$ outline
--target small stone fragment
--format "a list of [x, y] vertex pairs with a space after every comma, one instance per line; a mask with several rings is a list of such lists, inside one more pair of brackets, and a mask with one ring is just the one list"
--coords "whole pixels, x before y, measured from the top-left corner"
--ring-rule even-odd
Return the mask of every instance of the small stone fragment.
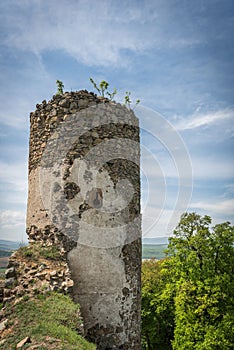
[[5, 275], [6, 279], [10, 278], [15, 277], [15, 268], [14, 267], [10, 267], [12, 268], [8, 268], [5, 272]]
[[6, 327], [6, 325], [8, 321], [8, 319], [6, 319], [0, 323], [0, 332], [2, 332]]
[[28, 337], [26, 337], [17, 344], [16, 348], [19, 349], [23, 347], [26, 343], [30, 343], [31, 342], [30, 337], [26, 336]]
[[57, 275], [57, 271], [55, 270], [53, 271], [51, 271], [50, 274], [51, 277], [55, 277]]

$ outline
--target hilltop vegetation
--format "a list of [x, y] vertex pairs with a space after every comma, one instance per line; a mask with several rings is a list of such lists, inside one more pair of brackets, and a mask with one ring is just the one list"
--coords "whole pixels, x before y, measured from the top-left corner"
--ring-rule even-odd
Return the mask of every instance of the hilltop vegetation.
[[[160, 260], [153, 259], [143, 262], [142, 273], [142, 350], [233, 350], [234, 338], [234, 283], [233, 279], [234, 265], [234, 227], [227, 222], [211, 227], [211, 218], [207, 216], [202, 217], [195, 213], [184, 213], [169, 242], [165, 258]], [[58, 350], [88, 350], [95, 349], [95, 345], [89, 343], [82, 336], [82, 322], [79, 311], [79, 306], [72, 301], [70, 297], [54, 291], [47, 292], [39, 289], [35, 290], [34, 296], [25, 294], [14, 302], [7, 303], [5, 307], [1, 312], [2, 317], [1, 324], [3, 328], [1, 335], [0, 350], [15, 350], [18, 342], [25, 338], [29, 338], [23, 349]], [[25, 259], [29, 259], [30, 263], [42, 265], [41, 259], [47, 259], [46, 265], [57, 263], [57, 251], [36, 246], [22, 248], [17, 252]]]
[[95, 346], [89, 343], [81, 336], [82, 330], [82, 322], [79, 315], [79, 306], [73, 303], [71, 299], [67, 296], [53, 292], [51, 292], [43, 295], [39, 294], [34, 298], [28, 299], [26, 296], [15, 305], [9, 304], [5, 313], [5, 317], [7, 317], [7, 327], [4, 332], [4, 342], [0, 345], [0, 349], [5, 350], [12, 350], [16, 349], [16, 344], [20, 342], [22, 339], [29, 338], [23, 349], [58, 350], [90, 350], [95, 349]]
[[68, 294], [73, 283], [71, 279], [65, 257], [57, 245], [44, 245], [40, 242], [35, 242], [20, 248], [11, 256], [9, 263], [9, 267], [6, 271], [6, 277], [4, 285], [0, 283], [0, 295], [3, 301], [3, 306], [0, 312], [0, 349], [5, 350], [15, 350], [21, 341], [26, 343], [19, 348], [33, 350], [77, 350], [75, 349], [88, 350], [95, 349], [95, 346], [86, 341], [83, 337], [83, 326], [80, 314], [79, 305], [74, 303]]
[[233, 280], [234, 264], [234, 227], [228, 222], [210, 227], [212, 219], [208, 216], [201, 217], [195, 213], [185, 213], [174, 232], [173, 237], [169, 239], [168, 258], [160, 261], [152, 260], [143, 262], [142, 279], [142, 323], [143, 349], [152, 350], [194, 350], [233, 350], [234, 338], [234, 284]]

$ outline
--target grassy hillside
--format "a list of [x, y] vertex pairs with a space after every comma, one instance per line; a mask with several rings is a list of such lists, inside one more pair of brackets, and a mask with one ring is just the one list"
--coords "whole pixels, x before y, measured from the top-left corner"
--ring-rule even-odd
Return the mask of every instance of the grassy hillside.
[[[96, 348], [94, 345], [86, 341], [82, 335], [83, 327], [79, 309], [79, 305], [74, 303], [68, 295], [63, 295], [67, 292], [62, 288], [63, 283], [69, 288], [69, 282], [66, 263], [62, 254], [57, 246], [43, 246], [39, 243], [21, 247], [11, 258], [11, 264], [16, 270], [11, 272], [13, 276], [8, 276], [8, 285], [5, 285], [4, 294], [4, 306], [0, 311], [0, 350], [15, 350], [20, 342], [26, 338], [26, 343], [20, 348], [31, 350], [91, 350]], [[4, 245], [13, 248], [17, 247], [4, 242]], [[57, 283], [57, 288], [53, 289], [54, 283]]]
[[[7, 303], [3, 311], [3, 317], [0, 323], [4, 322], [4, 328], [0, 336], [0, 349], [5, 350], [15, 350], [18, 343], [28, 336], [28, 341], [21, 349], [58, 350], [91, 350], [96, 348], [94, 345], [86, 341], [82, 336], [82, 322], [79, 311], [79, 306], [72, 301], [68, 296], [54, 292], [45, 292], [38, 288], [37, 295], [29, 297], [26, 293], [22, 298], [18, 298], [16, 303]], [[163, 251], [167, 248], [167, 244], [143, 244], [143, 259], [147, 259], [152, 258], [161, 259], [165, 256]], [[33, 251], [29, 246], [18, 250], [18, 251], [26, 254], [31, 263], [33, 259], [40, 260], [41, 256], [35, 256], [37, 252]], [[2, 251], [8, 252], [6, 248], [15, 250], [16, 245], [11, 245], [5, 242], [3, 244], [0, 240]], [[44, 248], [45, 252], [40, 250], [40, 254], [44, 256], [48, 249]]]
[[95, 349], [95, 345], [88, 342], [84, 339], [80, 333], [82, 328], [79, 313], [79, 306], [72, 301], [69, 297], [55, 292], [51, 292], [44, 295], [40, 294], [34, 298], [29, 300], [26, 296], [15, 305], [9, 304], [4, 312], [4, 318], [8, 320], [5, 329], [1, 335], [2, 341], [0, 341], [0, 349], [5, 350], [15, 350], [17, 344], [26, 337], [30, 338], [28, 343], [24, 345], [23, 349], [58, 350], [90, 350]]

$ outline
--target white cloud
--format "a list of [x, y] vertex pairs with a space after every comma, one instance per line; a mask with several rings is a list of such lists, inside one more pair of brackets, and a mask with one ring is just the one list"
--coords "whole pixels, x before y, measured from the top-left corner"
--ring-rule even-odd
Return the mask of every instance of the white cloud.
[[5, 211], [0, 212], [0, 223], [3, 229], [9, 229], [14, 228], [25, 225], [25, 212], [21, 211], [7, 210], [3, 210]]
[[206, 213], [210, 213], [208, 215], [214, 216], [215, 215], [222, 215], [234, 217], [234, 199], [229, 199], [225, 200], [221, 200], [220, 202], [218, 199], [216, 203], [212, 202], [213, 203], [203, 201], [191, 203], [190, 207], [193, 208], [202, 210], [208, 212]]
[[[96, 4], [90, 1], [81, 1], [59, 2], [51, 1], [46, 3], [46, 8], [43, 2], [38, 2], [33, 6], [17, 3], [18, 12], [13, 12], [14, 24], [10, 23], [9, 19], [13, 14], [8, 12], [8, 25], [11, 30], [10, 34], [6, 40], [6, 44], [15, 47], [19, 49], [26, 50], [39, 54], [46, 50], [63, 50], [76, 59], [87, 64], [102, 65], [116, 64], [121, 62], [121, 50], [141, 51], [152, 45], [149, 39], [143, 40], [140, 30], [136, 31], [131, 27], [131, 23], [139, 20], [140, 13], [134, 15], [134, 10], [132, 10], [128, 17], [124, 11], [120, 17], [120, 13], [114, 13], [108, 1], [97, 2]], [[128, 18], [128, 22], [123, 19]]]
[[223, 109], [211, 112], [201, 113], [197, 112], [192, 115], [187, 117], [180, 120], [176, 126], [177, 130], [186, 130], [193, 129], [205, 126], [205, 127], [214, 125], [216, 126], [231, 120], [232, 119], [234, 119], [234, 109], [226, 108], [227, 109]]
[[[9, 34], [4, 42], [8, 45], [23, 50], [27, 50], [39, 54], [46, 50], [63, 50], [78, 60], [89, 65], [126, 65], [127, 61], [124, 51], [128, 50], [134, 53], [143, 53], [150, 48], [166, 46], [172, 47], [177, 46], [182, 47], [193, 44], [197, 44], [201, 39], [196, 37], [193, 30], [182, 30], [177, 14], [169, 10], [167, 5], [162, 2], [149, 1], [145, 4], [134, 2], [125, 2], [120, 5], [113, 1], [106, 0], [95, 2], [87, 0], [83, 1], [62, 1], [52, 1], [46, 2], [42, 1], [33, 2], [15, 1], [14, 6], [6, 6], [2, 5], [4, 16], [2, 20]], [[189, 26], [188, 20], [185, 25]]]
[[157, 237], [170, 236], [177, 225], [180, 219], [181, 214], [186, 211], [195, 211], [202, 215], [207, 215], [211, 216], [213, 225], [226, 221], [230, 221], [234, 224], [234, 199], [222, 200], [221, 201], [219, 197], [216, 202], [209, 202], [209, 199], [202, 201], [190, 203], [189, 208], [185, 208], [176, 211], [172, 209], [160, 208], [155, 207], [150, 205], [146, 207], [143, 213], [143, 238], [150, 237]]

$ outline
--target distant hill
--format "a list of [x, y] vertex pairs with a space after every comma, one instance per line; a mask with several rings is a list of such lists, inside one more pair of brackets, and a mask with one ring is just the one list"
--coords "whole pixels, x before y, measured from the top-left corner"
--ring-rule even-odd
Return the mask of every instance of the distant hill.
[[[167, 237], [158, 237], [156, 238], [143, 238], [143, 250], [142, 257], [143, 259], [147, 259], [152, 258], [161, 259], [165, 256], [164, 251], [167, 247], [168, 241]], [[3, 268], [7, 266], [9, 256], [11, 255], [13, 251], [17, 250], [20, 247], [21, 243], [19, 242], [4, 240], [0, 240], [0, 268]]]
[[5, 240], [1, 240], [0, 238], [0, 250], [9, 251], [13, 251], [19, 248], [20, 246], [20, 242], [11, 241]]
[[143, 244], [143, 245], [148, 244], [158, 245], [161, 244], [168, 244], [168, 237], [160, 237], [148, 238], [144, 238], [144, 236], [142, 240]]
[[164, 252], [168, 245], [168, 238], [166, 237], [155, 237], [153, 238], [143, 238], [142, 255], [142, 259], [149, 259], [154, 258], [159, 260], [165, 257], [165, 253]]
[[143, 260], [148, 259], [154, 258], [158, 260], [162, 259], [165, 257], [165, 253], [164, 252], [167, 247], [167, 244], [143, 244], [142, 251], [142, 258]]
[[[0, 240], [0, 269], [5, 269], [8, 264], [8, 260], [12, 253], [20, 247], [20, 242], [11, 241], [5, 240]], [[2, 271], [0, 271], [0, 277], [2, 277], [1, 274]]]
[[[21, 242], [12, 241], [6, 240], [1, 240], [0, 238], [0, 250], [5, 250], [9, 251], [10, 250], [15, 250], [19, 248], [21, 244]], [[168, 238], [166, 237], [145, 238], [144, 238], [142, 239], [143, 245], [148, 244], [158, 245], [161, 244], [168, 244]]]

